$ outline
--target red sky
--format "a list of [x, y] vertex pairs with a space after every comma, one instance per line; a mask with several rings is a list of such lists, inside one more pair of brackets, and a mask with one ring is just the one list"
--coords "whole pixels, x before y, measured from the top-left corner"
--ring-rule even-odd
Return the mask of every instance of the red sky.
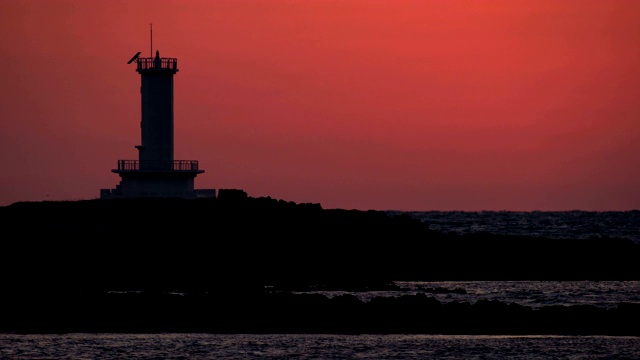
[[0, 84], [0, 206], [20, 201], [97, 199], [100, 188], [114, 188], [120, 179], [112, 170], [120, 159], [137, 160], [140, 137], [140, 76], [127, 61], [138, 51], [150, 57], [150, 26], [153, 22], [153, 48], [164, 57], [177, 57], [179, 70], [174, 79], [175, 159], [198, 160], [205, 172], [196, 178], [196, 188], [241, 188], [253, 197], [268, 196], [289, 201], [319, 203], [325, 208], [396, 210], [640, 210], [640, 1], [564, 0], [515, 1], [511, 0], [289, 0], [116, 1], [0, 0], [0, 63], [3, 69]]

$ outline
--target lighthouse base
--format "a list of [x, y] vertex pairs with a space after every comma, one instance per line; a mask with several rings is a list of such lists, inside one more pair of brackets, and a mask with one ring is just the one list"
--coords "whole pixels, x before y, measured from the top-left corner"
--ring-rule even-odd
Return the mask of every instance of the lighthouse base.
[[194, 189], [194, 178], [203, 170], [189, 171], [175, 171], [171, 170], [159, 171], [147, 171], [137, 170], [129, 171], [113, 170], [120, 175], [121, 179], [120, 183], [113, 189], [100, 189], [100, 198], [104, 199], [119, 198], [158, 197], [199, 198], [209, 198], [216, 197], [216, 193], [215, 189]]

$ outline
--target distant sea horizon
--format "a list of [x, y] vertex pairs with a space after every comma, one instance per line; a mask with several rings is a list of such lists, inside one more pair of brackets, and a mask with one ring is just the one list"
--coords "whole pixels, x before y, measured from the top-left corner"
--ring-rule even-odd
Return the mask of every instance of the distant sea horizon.
[[520, 236], [543, 237], [554, 239], [588, 239], [594, 237], [605, 237], [631, 240], [635, 243], [640, 243], [640, 210], [616, 211], [588, 211], [582, 210], [560, 211], [509, 211], [505, 210], [457, 211], [410, 211], [388, 210], [384, 213], [392, 216], [406, 213], [428, 225], [430, 229], [447, 233], [453, 233], [461, 235], [473, 233], [488, 233], [502, 235], [515, 235]]

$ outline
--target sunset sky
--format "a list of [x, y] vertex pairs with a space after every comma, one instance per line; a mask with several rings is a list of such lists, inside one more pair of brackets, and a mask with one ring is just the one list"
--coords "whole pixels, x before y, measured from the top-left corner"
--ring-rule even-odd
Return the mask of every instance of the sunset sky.
[[254, 197], [268, 196], [289, 201], [319, 203], [325, 208], [393, 210], [640, 210], [640, 0], [474, 0], [198, 0], [100, 0], [0, 0], [0, 155], [0, 206], [22, 201], [97, 199], [101, 188], [114, 188], [121, 178], [112, 172], [119, 159], [137, 160], [140, 137], [140, 76], [127, 61], [139, 50], [144, 58], [151, 55], [150, 23], [153, 27], [153, 53], [177, 58], [179, 71], [174, 78], [175, 160], [198, 160], [203, 173], [195, 179], [196, 188], [241, 188]]

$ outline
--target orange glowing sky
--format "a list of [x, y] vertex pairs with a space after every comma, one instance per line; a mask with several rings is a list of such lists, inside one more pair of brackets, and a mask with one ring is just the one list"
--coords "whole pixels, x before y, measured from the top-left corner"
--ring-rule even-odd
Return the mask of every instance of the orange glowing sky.
[[138, 51], [150, 57], [150, 26], [153, 22], [153, 48], [164, 57], [178, 57], [179, 72], [175, 75], [175, 159], [198, 160], [205, 172], [196, 178], [196, 188], [241, 188], [253, 197], [268, 196], [289, 201], [319, 203], [325, 208], [396, 210], [640, 210], [640, 1], [566, 0], [515, 1], [511, 0], [232, 0], [172, 1], [0, 0], [1, 61], [0, 102], [0, 150], [3, 168], [0, 177], [0, 206], [20, 201], [97, 199], [100, 188], [114, 188], [120, 179], [111, 171], [120, 159], [137, 159], [140, 140], [140, 76], [127, 61]]

